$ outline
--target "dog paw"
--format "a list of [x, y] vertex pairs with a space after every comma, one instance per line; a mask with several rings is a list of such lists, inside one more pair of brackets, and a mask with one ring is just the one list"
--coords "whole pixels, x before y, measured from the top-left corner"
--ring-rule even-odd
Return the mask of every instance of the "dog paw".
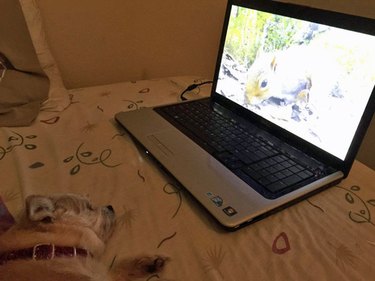
[[149, 257], [143, 257], [137, 260], [136, 259], [135, 268], [137, 272], [138, 270], [138, 273], [145, 274], [145, 275], [158, 273], [162, 271], [165, 266], [166, 262], [170, 259], [169, 258], [160, 256], [151, 256]]
[[112, 275], [114, 276], [113, 280], [120, 281], [127, 281], [147, 277], [151, 275], [157, 275], [162, 272], [166, 264], [170, 259], [167, 257], [156, 255], [154, 256], [144, 256], [133, 259], [129, 259], [123, 260], [116, 264], [112, 270]]

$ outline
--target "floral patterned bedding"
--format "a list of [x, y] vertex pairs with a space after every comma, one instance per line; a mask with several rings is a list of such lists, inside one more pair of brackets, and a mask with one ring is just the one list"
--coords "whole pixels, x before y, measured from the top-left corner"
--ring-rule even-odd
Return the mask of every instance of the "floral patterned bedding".
[[[69, 192], [85, 194], [98, 204], [112, 204], [118, 216], [118, 227], [108, 246], [108, 250], [102, 258], [110, 266], [120, 259], [141, 254], [161, 254], [169, 256], [171, 260], [163, 274], [153, 276], [147, 280], [203, 280], [207, 281], [244, 280], [374, 280], [375, 236], [375, 172], [359, 162], [355, 162], [350, 176], [340, 184], [258, 222], [235, 232], [228, 232], [222, 229], [189, 194], [169, 177], [137, 147], [123, 129], [117, 125], [113, 118], [118, 111], [135, 110], [143, 107], [179, 101], [181, 92], [189, 85], [200, 80], [194, 77], [173, 77], [164, 79], [130, 82], [70, 90], [70, 104], [64, 112], [42, 112], [31, 127], [0, 128], [0, 194], [3, 204], [0, 209], [0, 219], [6, 215], [6, 223], [12, 222], [6, 210], [16, 218], [27, 195]], [[209, 95], [209, 86], [205, 85], [186, 95], [189, 99]]]

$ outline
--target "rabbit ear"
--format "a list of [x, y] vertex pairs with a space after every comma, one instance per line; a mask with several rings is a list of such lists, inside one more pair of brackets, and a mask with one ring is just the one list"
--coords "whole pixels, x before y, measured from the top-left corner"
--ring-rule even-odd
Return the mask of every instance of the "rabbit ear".
[[49, 198], [44, 196], [35, 195], [31, 195], [26, 198], [26, 209], [29, 220], [37, 222], [38, 221], [40, 221], [48, 223], [52, 222], [54, 218], [54, 214], [53, 213], [55, 208], [54, 207], [53, 201]]
[[271, 70], [275, 72], [277, 67], [277, 63], [278, 65], [277, 60], [277, 58], [275, 54], [272, 59], [271, 63], [270, 67], [271, 65]]

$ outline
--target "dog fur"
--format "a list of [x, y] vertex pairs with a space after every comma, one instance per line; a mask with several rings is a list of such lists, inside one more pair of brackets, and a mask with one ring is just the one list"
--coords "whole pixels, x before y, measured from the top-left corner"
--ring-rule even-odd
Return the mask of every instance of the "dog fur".
[[81, 248], [88, 250], [93, 255], [86, 257], [61, 257], [43, 260], [21, 259], [10, 261], [0, 266], [0, 280], [8, 281], [13, 280], [22, 281], [33, 280], [56, 281], [128, 281], [157, 274], [161, 272], [168, 258], [159, 256], [147, 256], [128, 261], [119, 262], [110, 272], [99, 260], [105, 249], [105, 243], [110, 238], [115, 226], [115, 214], [111, 206], [99, 207], [92, 206], [89, 200], [83, 196], [71, 194], [64, 195], [46, 196], [32, 195], [26, 198], [26, 210], [17, 224], [0, 236], [0, 252], [23, 249], [42, 243]]

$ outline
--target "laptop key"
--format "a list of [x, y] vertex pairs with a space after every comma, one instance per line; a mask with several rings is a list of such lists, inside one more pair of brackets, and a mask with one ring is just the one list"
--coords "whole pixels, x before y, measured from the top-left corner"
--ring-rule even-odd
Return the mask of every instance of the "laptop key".
[[273, 193], [279, 192], [280, 191], [286, 188], [287, 186], [288, 188], [288, 185], [281, 181], [276, 181], [278, 182], [275, 182], [267, 186], [266, 185], [266, 189]]
[[255, 180], [257, 180], [261, 178], [262, 176], [259, 172], [255, 170], [250, 167], [245, 167], [242, 171]]
[[237, 160], [232, 162], [231, 162], [227, 164], [227, 167], [231, 170], [239, 169], [239, 168], [243, 167], [244, 164], [241, 161]]
[[298, 176], [305, 180], [306, 179], [307, 179], [314, 176], [315, 175], [311, 172], [307, 170], [305, 170], [300, 172], [299, 171]]
[[289, 186], [293, 185], [301, 181], [303, 179], [299, 177], [300, 176], [293, 174], [295, 175], [292, 175], [288, 177], [283, 179], [282, 182]]
[[297, 173], [301, 171], [301, 169], [297, 166], [293, 166], [289, 168], [290, 171], [296, 174]]

